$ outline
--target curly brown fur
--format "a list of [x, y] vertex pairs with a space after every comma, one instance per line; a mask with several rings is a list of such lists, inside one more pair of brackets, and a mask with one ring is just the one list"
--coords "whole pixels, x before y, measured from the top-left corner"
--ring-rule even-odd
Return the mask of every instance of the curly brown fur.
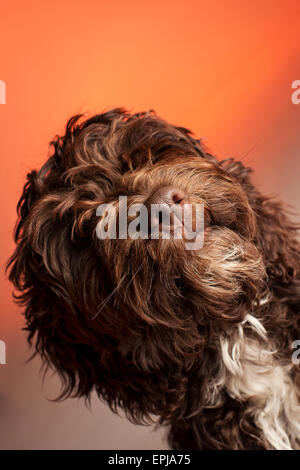
[[[15, 233], [16, 249], [9, 262], [9, 277], [19, 292], [18, 301], [24, 306], [29, 340], [46, 363], [60, 373], [64, 386], [61, 397], [74, 396], [89, 397], [93, 389], [115, 412], [120, 406], [135, 423], [147, 423], [156, 420], [169, 426], [169, 446], [179, 449], [248, 449], [299, 446], [298, 428], [294, 429], [289, 414], [300, 417], [295, 398], [290, 407], [276, 411], [276, 395], [271, 408], [263, 383], [255, 395], [251, 389], [256, 384], [248, 378], [258, 366], [263, 377], [278, 371], [275, 381], [283, 381], [278, 390], [298, 390], [299, 370], [291, 363], [292, 341], [300, 337], [299, 313], [300, 297], [300, 250], [295, 227], [287, 216], [282, 204], [260, 194], [251, 183], [248, 169], [240, 162], [231, 159], [220, 162], [206, 151], [200, 140], [196, 140], [188, 129], [174, 126], [157, 117], [153, 111], [131, 115], [123, 109], [114, 109], [84, 121], [77, 115], [68, 122], [65, 135], [52, 141], [53, 154], [40, 170], [29, 173], [18, 207], [19, 218]], [[157, 188], [172, 184], [184, 190], [195, 203], [200, 202], [205, 204], [205, 239], [203, 248], [197, 251], [186, 251], [182, 240], [98, 239], [96, 235], [97, 222], [96, 209], [100, 203], [115, 202], [119, 195], [128, 195], [128, 204], [146, 201]], [[277, 421], [285, 430], [280, 437], [268, 430]], [[266, 425], [264, 420], [269, 408], [272, 416]]]

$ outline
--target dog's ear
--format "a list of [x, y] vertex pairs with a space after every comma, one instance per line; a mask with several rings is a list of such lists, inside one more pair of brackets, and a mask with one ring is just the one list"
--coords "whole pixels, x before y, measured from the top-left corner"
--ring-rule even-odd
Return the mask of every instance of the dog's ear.
[[[229, 159], [221, 162], [222, 166], [239, 182], [246, 194], [255, 215], [257, 224], [256, 243], [263, 255], [266, 268], [271, 284], [282, 292], [283, 288], [293, 281], [300, 279], [300, 246], [297, 231], [300, 225], [294, 224], [289, 216], [290, 210], [281, 202], [271, 197], [265, 196], [260, 193], [251, 182], [250, 176], [253, 170], [247, 167], [240, 161]], [[300, 290], [298, 287], [298, 302], [300, 295]]]
[[17, 205], [18, 220], [17, 221], [14, 232], [14, 239], [17, 245], [14, 254], [9, 259], [6, 267], [6, 271], [10, 271], [9, 279], [19, 291], [24, 286], [25, 290], [27, 285], [26, 276], [24, 276], [24, 269], [25, 271], [28, 258], [26, 255], [27, 251], [26, 246], [26, 241], [23, 239], [24, 227], [28, 219], [28, 217], [34, 205], [41, 195], [41, 187], [39, 183], [39, 178], [38, 174], [35, 170], [28, 174], [27, 175], [27, 180], [25, 184], [20, 198]]

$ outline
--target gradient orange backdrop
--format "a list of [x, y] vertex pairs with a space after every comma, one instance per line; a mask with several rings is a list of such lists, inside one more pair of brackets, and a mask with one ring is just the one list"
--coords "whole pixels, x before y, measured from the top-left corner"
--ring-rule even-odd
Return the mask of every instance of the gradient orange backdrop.
[[[13, 248], [12, 231], [15, 220], [15, 207], [20, 194], [26, 172], [41, 165], [47, 155], [47, 143], [57, 133], [62, 132], [67, 118], [78, 112], [100, 112], [114, 106], [123, 106], [132, 111], [155, 109], [159, 115], [172, 122], [192, 129], [198, 137], [203, 137], [210, 150], [222, 158], [235, 156], [256, 169], [256, 182], [263, 191], [276, 193], [299, 209], [299, 143], [300, 106], [291, 103], [291, 83], [300, 77], [300, 0], [274, 1], [169, 1], [108, 1], [84, 0], [64, 1], [2, 0], [0, 10], [0, 79], [5, 81], [7, 89], [7, 104], [0, 105], [1, 195], [0, 258], [2, 267]], [[21, 357], [17, 350], [25, 351], [24, 335], [20, 330], [23, 321], [19, 310], [11, 301], [11, 287], [3, 275], [0, 288], [1, 300], [0, 339], [6, 340], [8, 361], [7, 366], [0, 366], [0, 394], [14, 396], [14, 387], [30, 388], [20, 370]], [[19, 366], [19, 379], [11, 375]], [[29, 392], [26, 404], [31, 407]]]

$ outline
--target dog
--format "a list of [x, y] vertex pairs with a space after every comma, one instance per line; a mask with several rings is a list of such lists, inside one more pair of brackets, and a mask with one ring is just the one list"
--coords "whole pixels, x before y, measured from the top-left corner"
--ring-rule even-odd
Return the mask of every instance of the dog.
[[[29, 343], [42, 358], [46, 368], [53, 368], [61, 377], [63, 386], [60, 399], [70, 396], [89, 398], [93, 390], [115, 412], [121, 408], [132, 422], [139, 424], [155, 423], [167, 426], [169, 446], [173, 449], [248, 449], [300, 449], [299, 366], [292, 359], [294, 342], [300, 338], [300, 251], [297, 228], [282, 203], [260, 193], [251, 182], [251, 170], [235, 159], [218, 160], [189, 129], [167, 123], [152, 110], [133, 114], [120, 107], [88, 118], [78, 114], [68, 121], [64, 136], [56, 136], [51, 143], [52, 154], [40, 170], [29, 173], [18, 206], [18, 219], [15, 231], [16, 248], [7, 265], [9, 278], [16, 288], [15, 299], [23, 306]], [[102, 204], [116, 207], [119, 196], [126, 196], [129, 208], [135, 203], [149, 205], [149, 201], [179, 204], [201, 204], [204, 209], [204, 244], [198, 250], [186, 250], [184, 238], [99, 238], [96, 233], [98, 223], [97, 208]]]

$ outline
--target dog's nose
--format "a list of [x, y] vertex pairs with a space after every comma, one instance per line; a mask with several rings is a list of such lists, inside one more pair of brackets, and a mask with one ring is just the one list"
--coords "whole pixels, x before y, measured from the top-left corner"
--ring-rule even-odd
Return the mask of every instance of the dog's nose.
[[[184, 218], [183, 211], [184, 205], [190, 203], [190, 199], [183, 190], [177, 187], [169, 186], [165, 186], [158, 189], [148, 198], [147, 203], [149, 214], [149, 232], [153, 238], [158, 238], [158, 233], [163, 230], [171, 230], [173, 234], [176, 226], [181, 233], [184, 223]], [[167, 208], [172, 206], [173, 208], [169, 214]], [[155, 211], [155, 206], [159, 207], [161, 208]]]
[[155, 191], [148, 199], [147, 204], [149, 207], [153, 204], [166, 204], [171, 205], [176, 204], [183, 205], [189, 202], [189, 199], [183, 190], [179, 188], [171, 186], [164, 186]]

